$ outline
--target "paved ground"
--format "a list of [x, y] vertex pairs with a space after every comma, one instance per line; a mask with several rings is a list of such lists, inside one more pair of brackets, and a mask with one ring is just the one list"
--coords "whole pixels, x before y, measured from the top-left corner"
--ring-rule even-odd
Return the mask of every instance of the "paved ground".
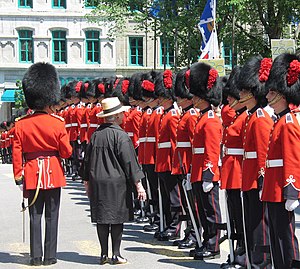
[[[89, 212], [89, 204], [82, 184], [77, 182], [68, 181], [68, 185], [63, 189], [60, 216], [58, 255], [58, 263], [50, 267], [52, 268], [71, 269], [88, 268], [98, 268], [100, 248], [96, 235], [95, 227], [90, 223]], [[153, 234], [143, 232], [143, 224], [130, 223], [126, 224], [122, 244], [122, 255], [128, 259], [129, 263], [125, 265], [118, 265], [125, 269], [128, 268], [132, 269], [149, 268], [197, 268], [206, 269], [219, 268], [221, 263], [226, 260], [228, 253], [228, 243], [224, 242], [221, 246], [221, 258], [205, 262], [203, 261], [195, 261], [188, 256], [188, 251], [182, 251], [172, 246], [171, 242], [159, 242], [153, 238]], [[25, 213], [26, 233], [25, 243], [22, 242], [22, 213], [20, 213], [21, 203], [22, 198], [20, 190], [14, 185], [12, 174], [12, 166], [0, 164], [0, 268], [10, 269], [29, 268], [29, 237], [28, 212]], [[105, 264], [103, 268], [109, 268], [110, 264]], [[299, 230], [299, 221], [296, 226]]]

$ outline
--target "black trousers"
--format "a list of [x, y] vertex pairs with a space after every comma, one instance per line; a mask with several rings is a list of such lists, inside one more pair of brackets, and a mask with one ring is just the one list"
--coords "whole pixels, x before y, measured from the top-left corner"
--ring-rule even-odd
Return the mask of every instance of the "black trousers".
[[160, 180], [160, 185], [162, 197], [163, 207], [165, 217], [166, 221], [166, 228], [167, 232], [178, 234], [180, 228], [179, 221], [179, 215], [181, 214], [180, 193], [178, 186], [177, 176], [171, 175], [171, 172], [158, 172], [158, 176]]
[[237, 241], [237, 247], [244, 247], [243, 232], [243, 224], [242, 211], [241, 194], [240, 189], [228, 189], [227, 191], [226, 189], [227, 197], [227, 202], [228, 208], [231, 227], [232, 232], [237, 234], [239, 239]]
[[[40, 190], [38, 197], [35, 203], [29, 208], [30, 222], [30, 254], [31, 258], [37, 258], [43, 256], [42, 243], [42, 237], [41, 220], [43, 213], [45, 207], [45, 226], [44, 249], [44, 259], [56, 258], [57, 249], [57, 245], [58, 223], [60, 202], [61, 188], [56, 188], [49, 190]], [[28, 199], [29, 205], [31, 202], [35, 194], [35, 190], [30, 190]]]
[[260, 264], [264, 263], [268, 259], [270, 259], [270, 254], [262, 251], [262, 246], [268, 247], [270, 245], [269, 238], [269, 227], [267, 213], [267, 209], [264, 203], [260, 201], [259, 197], [259, 193], [258, 189], [253, 189], [248, 191], [243, 192], [244, 211], [245, 215], [246, 239], [247, 243], [246, 246], [248, 250], [249, 259], [252, 267], [256, 268]]
[[153, 164], [148, 164], [146, 165], [142, 165], [143, 169], [147, 177], [147, 179], [149, 183], [152, 200], [152, 203], [154, 211], [158, 213], [159, 209], [158, 208], [158, 176], [156, 172], [155, 171], [155, 165]]
[[219, 202], [219, 184], [215, 182], [212, 190], [206, 193], [203, 191], [202, 182], [196, 182], [192, 184], [194, 195], [195, 195], [198, 209], [198, 212], [203, 231], [204, 244], [209, 251], [217, 252], [220, 250], [219, 245], [220, 231], [217, 229], [216, 224], [221, 222], [221, 214]]
[[291, 264], [292, 260], [299, 260], [299, 251], [298, 242], [297, 238], [295, 234], [295, 217], [294, 210], [290, 212], [285, 209], [285, 202], [275, 203], [271, 202], [267, 202], [269, 221], [270, 235], [271, 251], [273, 263], [275, 269], [284, 269], [291, 268]]

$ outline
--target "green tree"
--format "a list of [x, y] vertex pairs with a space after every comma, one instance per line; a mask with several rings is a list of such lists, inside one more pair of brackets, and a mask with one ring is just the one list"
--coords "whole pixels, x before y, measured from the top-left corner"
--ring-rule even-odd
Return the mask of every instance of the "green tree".
[[[176, 44], [179, 66], [187, 65], [191, 62], [196, 61], [200, 53], [201, 35], [197, 27], [198, 21], [207, 1], [191, 0], [158, 0], [154, 1], [132, 0], [110, 0], [102, 1], [98, 0], [98, 5], [87, 17], [90, 21], [109, 26], [109, 34], [112, 39], [118, 35], [122, 35], [126, 33], [126, 22], [129, 20], [136, 22], [136, 28], [143, 31], [156, 30], [158, 35], [164, 35], [168, 38], [173, 38]], [[300, 17], [299, 4], [299, 0], [219, 0], [217, 8], [217, 28], [219, 40], [230, 46], [234, 45], [234, 50], [238, 56], [240, 64], [251, 55], [259, 53], [265, 56], [271, 56], [270, 44], [270, 40], [286, 37], [285, 29], [298, 18]], [[151, 10], [155, 5], [159, 6], [158, 16], [154, 18], [151, 14]], [[298, 36], [291, 36], [291, 38], [298, 38]]]
[[17, 80], [16, 83], [17, 88], [18, 86], [18, 90], [15, 91], [15, 108], [17, 109], [21, 109], [27, 107], [25, 100], [25, 98], [24, 93], [22, 88], [22, 84], [20, 80]]

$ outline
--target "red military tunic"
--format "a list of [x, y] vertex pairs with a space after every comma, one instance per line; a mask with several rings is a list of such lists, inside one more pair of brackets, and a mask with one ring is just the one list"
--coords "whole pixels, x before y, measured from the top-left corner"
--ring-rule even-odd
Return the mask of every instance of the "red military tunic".
[[222, 122], [223, 126], [225, 127], [229, 126], [232, 120], [235, 116], [236, 114], [235, 110], [228, 105], [224, 105], [221, 110], [221, 114]]
[[164, 108], [162, 107], [157, 107], [152, 113], [148, 121], [148, 125], [147, 132], [145, 138], [145, 152], [148, 153], [144, 155], [144, 164], [155, 164], [156, 155], [156, 151], [158, 135], [159, 135], [158, 131], [160, 120], [163, 114]]
[[103, 122], [103, 120], [102, 118], [98, 118], [96, 115], [102, 111], [102, 108], [100, 103], [97, 103], [91, 110], [89, 117], [89, 122], [90, 122], [87, 135], [88, 139], [88, 142], [90, 139], [92, 134], [94, 133], [98, 126], [99, 125]]
[[88, 140], [87, 133], [89, 125], [89, 116], [91, 109], [91, 104], [88, 104], [84, 109], [81, 119], [80, 128], [80, 141], [81, 143], [85, 141], [86, 143]]
[[140, 164], [145, 164], [145, 159], [148, 154], [146, 145], [146, 138], [148, 131], [148, 124], [150, 117], [152, 113], [152, 109], [150, 108], [147, 109], [147, 110], [143, 112], [140, 123], [139, 134], [139, 143], [138, 156], [138, 160]]
[[299, 198], [300, 184], [300, 131], [300, 127], [298, 121], [293, 113], [287, 113], [280, 118], [274, 125], [271, 131], [267, 155], [266, 168], [263, 184], [262, 201], [271, 202], [283, 202], [287, 199], [295, 199], [295, 197], [289, 197], [289, 194], [284, 190], [288, 187], [292, 187], [298, 194]]
[[0, 139], [0, 148], [5, 148], [5, 135], [6, 137], [5, 132], [1, 132]]
[[161, 122], [160, 120], [158, 135], [157, 140], [156, 157], [156, 161], [155, 172], [166, 172], [172, 170], [172, 158], [175, 150], [176, 144], [176, 130], [180, 116], [180, 114], [177, 110], [173, 108], [161, 117]]
[[223, 132], [223, 138], [222, 142], [223, 146], [223, 153], [224, 155], [222, 159], [220, 189], [240, 189], [242, 185], [242, 164], [244, 152], [243, 148], [242, 133], [243, 123], [247, 115], [246, 110], [241, 114], [237, 114], [225, 128]]
[[13, 143], [15, 128], [16, 127], [12, 127], [8, 132], [9, 140], [9, 145], [10, 147]]
[[195, 127], [194, 135], [192, 145], [192, 163], [191, 182], [193, 183], [199, 181], [219, 181], [220, 176], [219, 165], [218, 166], [220, 155], [220, 146], [222, 135], [222, 125], [220, 120], [217, 116], [213, 110], [203, 110]]
[[242, 133], [243, 139], [244, 156], [242, 172], [242, 191], [247, 191], [258, 188], [258, 178], [264, 174], [266, 157], [268, 143], [271, 129], [273, 125], [273, 121], [270, 117], [268, 113], [261, 108], [258, 108], [253, 114], [248, 112], [248, 115], [245, 120]]
[[76, 127], [77, 129], [77, 138], [79, 137], [80, 140], [80, 136], [81, 124], [82, 118], [85, 111], [85, 104], [81, 103], [80, 103], [76, 106], [74, 114], [77, 125]]
[[136, 148], [139, 146], [139, 131], [142, 114], [142, 110], [140, 107], [136, 107], [132, 109], [131, 109], [127, 117], [126, 116], [126, 120], [123, 125], [123, 129], [127, 132], [128, 135], [131, 139], [135, 149]]
[[[24, 174], [24, 182], [26, 190], [36, 189], [39, 175], [38, 157], [41, 157], [43, 169], [42, 170], [42, 180], [41, 189], [50, 189], [65, 186], [66, 184], [64, 173], [61, 163], [61, 158], [69, 158], [72, 153], [72, 148], [69, 142], [69, 138], [66, 131], [64, 121], [60, 118], [54, 115], [50, 115], [42, 112], [38, 112], [27, 116], [15, 123], [15, 133], [13, 147], [13, 167], [14, 177], [16, 181], [21, 180]], [[25, 159], [25, 164], [23, 161], [23, 155]]]
[[8, 131], [3, 132], [5, 133], [5, 148], [8, 148], [10, 144], [10, 140]]
[[195, 124], [196, 124], [199, 113], [195, 108], [190, 108], [179, 120], [178, 125], [176, 131], [176, 147], [173, 155], [172, 166], [172, 174], [182, 174], [182, 170], [180, 166], [179, 156], [180, 155], [185, 172], [188, 173], [189, 171], [192, 159], [192, 149], [190, 137], [189, 133], [193, 133], [195, 128]]

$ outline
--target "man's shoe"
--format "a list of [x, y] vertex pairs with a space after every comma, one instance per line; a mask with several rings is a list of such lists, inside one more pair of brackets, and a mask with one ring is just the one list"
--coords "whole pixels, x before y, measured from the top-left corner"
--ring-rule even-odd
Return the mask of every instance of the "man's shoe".
[[45, 266], [52, 265], [57, 263], [57, 259], [55, 258], [51, 258], [47, 259], [44, 259], [43, 265]]
[[205, 246], [203, 244], [200, 248], [196, 246], [195, 248], [190, 250], [189, 255], [190, 257], [194, 257], [196, 252], [200, 252], [206, 250]]
[[31, 258], [30, 261], [30, 265], [33, 266], [41, 266], [42, 264], [42, 258], [40, 257], [36, 258]]
[[195, 252], [194, 259], [197, 260], [211, 259], [220, 258], [220, 251], [214, 252], [215, 251], [204, 250], [206, 251]]
[[158, 225], [154, 224], [149, 224], [151, 225], [146, 225], [143, 227], [144, 231], [149, 232], [158, 231], [159, 228]]
[[101, 255], [100, 260], [100, 265], [102, 265], [108, 263], [109, 260], [107, 255]]
[[127, 263], [127, 259], [124, 258], [120, 256], [114, 255], [113, 255], [111, 259], [111, 264], [115, 265], [118, 264], [125, 264]]
[[196, 242], [193, 240], [189, 239], [185, 241], [178, 244], [178, 248], [181, 249], [195, 248], [196, 246]]

